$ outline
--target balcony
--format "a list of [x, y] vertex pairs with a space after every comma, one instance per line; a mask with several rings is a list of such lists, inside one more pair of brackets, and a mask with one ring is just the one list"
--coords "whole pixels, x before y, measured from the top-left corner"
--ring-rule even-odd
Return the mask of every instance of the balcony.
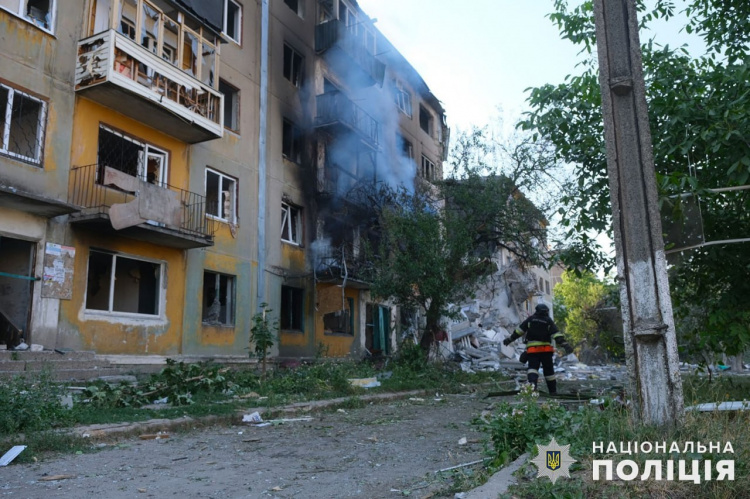
[[70, 223], [92, 228], [101, 233], [108, 232], [173, 248], [186, 249], [213, 246], [214, 221], [206, 216], [206, 200], [204, 196], [164, 184], [154, 184], [106, 166], [95, 164], [71, 169], [68, 202], [81, 208], [71, 216]]
[[355, 104], [342, 93], [338, 91], [333, 91], [316, 96], [316, 103], [317, 111], [315, 119], [315, 128], [334, 129], [338, 128], [356, 133], [364, 144], [375, 150], [379, 148], [379, 123], [360, 107]]
[[365, 280], [364, 273], [367, 264], [363, 251], [359, 248], [359, 244], [350, 241], [334, 246], [330, 246], [315, 253], [314, 270], [316, 282], [331, 282], [345, 285], [350, 288], [365, 289], [369, 288], [369, 283]]
[[385, 72], [385, 65], [376, 58], [366, 47], [361, 38], [357, 36], [354, 30], [338, 20], [334, 19], [317, 25], [315, 33], [315, 49], [319, 54], [323, 54], [327, 62], [337, 71], [347, 76], [347, 83], [353, 86], [367, 87], [376, 84], [382, 86]]
[[100, 103], [187, 143], [195, 143], [220, 138], [223, 134], [223, 95], [213, 88], [188, 74], [122, 34], [110, 29], [80, 41], [78, 45], [78, 56], [75, 79], [75, 90], [81, 95]]

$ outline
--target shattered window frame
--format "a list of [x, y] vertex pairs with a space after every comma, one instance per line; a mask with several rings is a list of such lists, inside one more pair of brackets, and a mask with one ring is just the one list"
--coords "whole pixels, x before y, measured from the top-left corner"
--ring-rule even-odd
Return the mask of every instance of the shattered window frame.
[[[17, 7], [14, 9], [8, 6], [0, 5], [0, 9], [4, 10], [16, 16], [46, 32], [54, 35], [54, 30], [56, 18], [56, 14], [57, 0], [17, 0]], [[40, 8], [45, 2], [47, 5], [46, 13], [44, 8]]]
[[304, 56], [288, 43], [284, 42], [283, 55], [283, 76], [293, 85], [298, 88], [301, 88], [304, 63]]
[[[206, 202], [206, 216], [210, 218], [231, 224], [235, 224], [237, 220], [238, 186], [237, 179], [212, 168], [206, 167], [204, 190]], [[213, 195], [210, 191], [214, 183], [209, 181], [209, 175], [217, 176], [216, 188], [219, 190]], [[224, 186], [228, 186], [229, 195], [228, 199], [221, 196], [221, 194], [227, 192]], [[208, 200], [215, 200], [215, 205]], [[210, 210], [214, 210], [213, 214]], [[229, 205], [229, 210], [226, 209]]]
[[235, 324], [236, 294], [236, 276], [207, 270], [204, 270], [203, 285], [202, 312], [202, 324], [207, 325], [216, 326], [233, 327]]
[[426, 180], [431, 181], [435, 179], [436, 171], [436, 166], [434, 162], [428, 158], [423, 154], [421, 160], [420, 177]]
[[[226, 36], [239, 45], [241, 45], [242, 31], [242, 5], [234, 0], [225, 0], [224, 6], [223, 27], [222, 31]], [[234, 7], [233, 11], [235, 15], [230, 27], [230, 20], [229, 16], [230, 12], [230, 4]]]
[[426, 108], [420, 104], [419, 109], [419, 124], [421, 129], [431, 137], [433, 136], [433, 128], [434, 118], [431, 112]]
[[282, 285], [281, 288], [279, 325], [281, 330], [287, 332], [304, 332], [304, 289], [291, 286]]
[[411, 94], [408, 90], [403, 87], [402, 83], [397, 80], [395, 82], [395, 87], [394, 91], [395, 95], [395, 99], [398, 109], [404, 114], [410, 118], [414, 117], [413, 116], [413, 112]]
[[[165, 276], [165, 266], [163, 262], [148, 259], [137, 256], [92, 248], [89, 252], [87, 263], [87, 285], [84, 306], [85, 311], [90, 314], [103, 314], [107, 315], [158, 318], [162, 317]], [[141, 295], [144, 291], [142, 282], [147, 274], [143, 274], [141, 270], [149, 270], [149, 266], [154, 272], [151, 306], [154, 312], [142, 312], [142, 308], [149, 307], [148, 303], [141, 300]], [[137, 301], [137, 311], [127, 310], [123, 303], [117, 303], [121, 299], [132, 302], [134, 294]], [[101, 299], [91, 300], [105, 287], [101, 284], [107, 285], [105, 300], [106, 306]], [[97, 265], [109, 274], [104, 276], [105, 272], [96, 272]], [[138, 289], [133, 289], [133, 280]]]
[[[5, 92], [4, 103], [0, 105], [0, 110], [3, 118], [0, 122], [0, 154], [41, 167], [42, 168], [48, 105], [46, 101], [10, 86], [0, 83], [0, 99], [2, 99], [2, 92]], [[23, 110], [25, 101], [35, 106], [36, 118], [36, 123], [24, 121]], [[17, 142], [14, 134], [20, 127], [20, 133], [33, 133], [32, 139]], [[27, 154], [33, 152], [33, 157]]]
[[281, 241], [299, 246], [300, 246], [302, 238], [301, 208], [282, 202], [281, 215]]
[[219, 79], [219, 90], [224, 96], [224, 119], [223, 126], [227, 129], [239, 134], [240, 126], [240, 90], [223, 79]]
[[303, 142], [304, 138], [302, 131], [295, 123], [285, 118], [284, 117], [282, 127], [282, 156], [289, 161], [299, 165], [302, 165], [302, 154], [304, 146]]

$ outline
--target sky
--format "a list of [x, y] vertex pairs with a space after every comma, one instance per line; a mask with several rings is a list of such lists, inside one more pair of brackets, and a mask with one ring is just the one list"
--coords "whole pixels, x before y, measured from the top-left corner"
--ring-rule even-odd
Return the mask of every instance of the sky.
[[[498, 105], [502, 108], [505, 125], [512, 125], [527, 107], [525, 89], [549, 83], [563, 83], [565, 75], [578, 73], [576, 65], [581, 59], [580, 48], [560, 38], [558, 30], [546, 16], [553, 10], [553, 0], [359, 0], [359, 5], [370, 18], [377, 19], [376, 26], [420, 73], [436, 97], [443, 102], [450, 128], [466, 129], [487, 124], [498, 116]], [[642, 40], [655, 34], [663, 43], [682, 44], [689, 40], [671, 25], [655, 25], [655, 32], [640, 35]], [[684, 2], [676, 0], [678, 11]]]
[[525, 107], [526, 87], [562, 82], [565, 76], [575, 72], [579, 49], [569, 42], [561, 40], [557, 29], [546, 16], [552, 9], [552, 0], [359, 0], [360, 7], [372, 18], [377, 18], [376, 26], [420, 73], [432, 91], [445, 107], [450, 127], [463, 129], [486, 124], [498, 116], [497, 107], [502, 107], [506, 120], [519, 117]]

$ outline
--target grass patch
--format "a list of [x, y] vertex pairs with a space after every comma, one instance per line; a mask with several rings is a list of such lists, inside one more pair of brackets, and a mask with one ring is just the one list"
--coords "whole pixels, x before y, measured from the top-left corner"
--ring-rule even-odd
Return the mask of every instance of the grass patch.
[[[578, 498], [589, 497], [624, 497], [628, 498], [657, 497], [679, 498], [683, 497], [722, 498], [747, 497], [750, 486], [750, 412], [720, 412], [706, 413], [688, 412], [681, 423], [671, 428], [661, 428], [636, 424], [628, 411], [611, 402], [603, 409], [586, 405], [574, 410], [567, 410], [555, 401], [540, 402], [533, 392], [523, 392], [514, 401], [500, 403], [490, 417], [475, 421], [488, 435], [486, 451], [491, 460], [490, 472], [510, 462], [525, 452], [535, 453], [537, 444], [547, 445], [553, 436], [562, 445], [570, 444], [570, 455], [578, 461], [571, 466], [571, 479], [560, 478], [554, 486], [546, 477], [538, 478], [535, 465], [527, 464], [516, 474], [521, 477], [519, 484], [510, 489], [509, 497], [525, 498], [542, 497]], [[593, 454], [593, 442], [604, 442], [605, 450], [609, 443], [632, 442], [666, 442], [668, 450], [672, 442], [678, 443], [682, 451], [685, 442], [719, 442], [723, 448], [725, 442], [731, 442], [735, 454], [710, 453], [666, 454]], [[643, 474], [646, 460], [657, 460], [663, 463], [663, 480], [640, 480], [640, 475], [634, 481], [604, 480], [593, 482], [592, 477], [594, 459], [612, 459], [614, 468], [622, 460], [634, 460]], [[738, 380], [727, 381], [709, 389], [694, 385], [695, 381], [689, 379], [685, 384], [687, 393], [695, 393], [697, 402], [713, 402], [727, 399], [727, 386], [738, 386]], [[713, 481], [703, 481], [704, 465], [700, 463], [701, 484], [678, 480], [677, 460], [687, 460], [689, 472], [693, 461], [712, 461]], [[723, 459], [735, 460], [735, 481], [716, 481], [715, 463]], [[675, 460], [674, 481], [666, 481], [666, 460]]]

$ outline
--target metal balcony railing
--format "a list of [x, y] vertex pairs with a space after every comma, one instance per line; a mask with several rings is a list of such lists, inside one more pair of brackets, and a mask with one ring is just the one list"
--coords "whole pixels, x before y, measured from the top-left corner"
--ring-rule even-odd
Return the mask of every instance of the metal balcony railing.
[[317, 111], [315, 121], [315, 126], [320, 127], [335, 124], [342, 124], [358, 133], [371, 147], [375, 148], [379, 147], [380, 124], [370, 115], [339, 91], [332, 91], [316, 96]]
[[109, 210], [113, 205], [127, 203], [137, 199], [141, 189], [163, 189], [166, 197], [176, 197], [179, 204], [179, 211], [174, 224], [175, 217], [166, 217], [161, 220], [152, 220], [160, 226], [194, 236], [205, 238], [213, 238], [214, 230], [214, 221], [206, 215], [206, 200], [205, 196], [166, 184], [151, 184], [146, 187], [147, 182], [142, 179], [132, 177], [133, 184], [141, 188], [132, 191], [112, 186], [103, 185], [106, 166], [96, 164], [71, 168], [69, 194], [68, 202], [82, 208], [81, 213], [88, 215], [109, 215]]

